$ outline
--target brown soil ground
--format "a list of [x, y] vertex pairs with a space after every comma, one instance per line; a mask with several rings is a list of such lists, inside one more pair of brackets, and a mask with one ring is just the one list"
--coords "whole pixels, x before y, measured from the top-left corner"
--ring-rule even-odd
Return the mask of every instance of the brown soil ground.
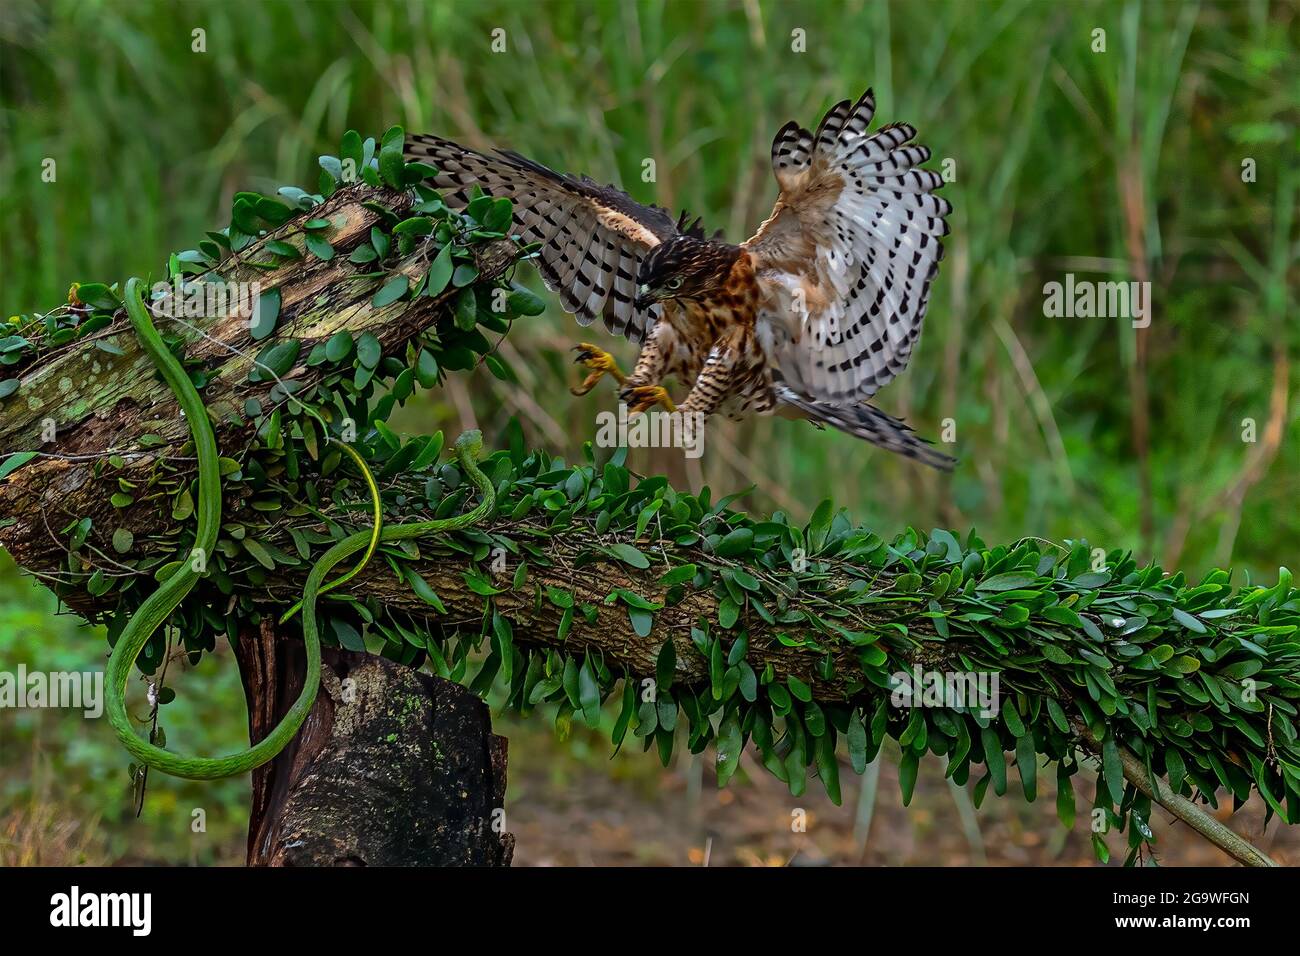
[[[936, 758], [924, 761], [910, 808], [901, 806], [896, 767], [885, 751], [869, 833], [862, 835], [861, 780], [846, 765], [841, 768], [843, 806], [835, 807], [814, 778], [803, 796], [796, 798], [749, 755], [726, 790], [717, 790], [710, 756], [675, 755], [671, 768], [663, 769], [653, 755], [626, 752], [608, 761], [608, 743], [577, 729], [569, 741], [558, 743], [544, 722], [515, 724], [503, 715], [497, 718], [498, 731], [511, 737], [508, 827], [516, 836], [515, 865], [675, 865], [680, 866], [885, 865], [945, 865], [1097, 866], [1088, 830], [1094, 778], [1085, 771], [1074, 777], [1078, 820], [1067, 832], [1056, 817], [1055, 769], [1040, 772], [1038, 800], [1028, 804], [1012, 771], [1007, 795], [1000, 798], [991, 793], [964, 828], [957, 801]], [[1283, 864], [1300, 864], [1300, 827], [1286, 828], [1276, 817], [1265, 826], [1262, 801], [1254, 801], [1233, 815], [1221, 808], [1218, 817]], [[1164, 866], [1235, 865], [1231, 859], [1162, 810], [1156, 810], [1157, 861]], [[1125, 833], [1108, 836], [1112, 866], [1121, 864], [1127, 847]]]

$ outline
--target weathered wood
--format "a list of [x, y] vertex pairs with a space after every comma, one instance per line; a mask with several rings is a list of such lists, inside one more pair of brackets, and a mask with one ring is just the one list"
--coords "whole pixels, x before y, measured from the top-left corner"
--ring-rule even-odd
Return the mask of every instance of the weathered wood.
[[[492, 733], [487, 705], [465, 688], [371, 655], [326, 648], [324, 656], [322, 690], [300, 733], [275, 760], [254, 772], [248, 844], [248, 865], [268, 866], [401, 865], [509, 865], [515, 840], [505, 829], [506, 740]], [[272, 729], [301, 691], [305, 663], [301, 643], [280, 638], [268, 623], [243, 635], [237, 650], [249, 705], [250, 739], [258, 741]]]

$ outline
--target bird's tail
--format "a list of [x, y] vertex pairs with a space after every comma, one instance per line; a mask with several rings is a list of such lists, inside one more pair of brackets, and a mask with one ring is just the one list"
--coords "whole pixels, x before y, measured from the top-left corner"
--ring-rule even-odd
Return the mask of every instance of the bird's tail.
[[943, 471], [951, 471], [956, 463], [955, 459], [936, 450], [929, 441], [918, 436], [901, 420], [893, 417], [866, 403], [838, 405], [821, 402], [806, 398], [788, 388], [781, 388], [780, 399], [784, 404], [794, 407], [815, 423], [829, 425], [880, 447]]

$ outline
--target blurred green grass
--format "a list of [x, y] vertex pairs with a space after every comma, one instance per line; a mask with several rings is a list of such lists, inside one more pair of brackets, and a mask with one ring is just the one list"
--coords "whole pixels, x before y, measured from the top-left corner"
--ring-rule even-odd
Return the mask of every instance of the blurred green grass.
[[[812, 125], [830, 103], [874, 85], [880, 122], [907, 121], [957, 176], [944, 192], [957, 209], [921, 345], [908, 372], [877, 399], [931, 438], [951, 418], [961, 465], [950, 480], [799, 422], [716, 423], [701, 469], [669, 453], [637, 452], [639, 468], [725, 491], [757, 485], [744, 506], [805, 517], [827, 495], [885, 534], [907, 525], [977, 527], [990, 542], [1033, 534], [1130, 548], [1197, 575], [1216, 563], [1270, 581], [1300, 542], [1300, 391], [1288, 384], [1300, 353], [1296, 300], [1297, 5], [1290, 3], [827, 2], [523, 3], [518, 2], [10, 2], [0, 6], [0, 303], [4, 316], [61, 302], [70, 282], [160, 272], [165, 257], [221, 222], [236, 189], [315, 184], [315, 162], [350, 126], [375, 134], [394, 122], [480, 145], [506, 145], [551, 165], [621, 184], [638, 199], [691, 210], [738, 242], [766, 216], [775, 193], [767, 157], [771, 136], [790, 117]], [[504, 348], [522, 382], [518, 386], [479, 373], [415, 401], [394, 418], [405, 431], [457, 430], [475, 420], [491, 435], [517, 414], [530, 440], [574, 460], [613, 392], [573, 399], [566, 347], [587, 336], [552, 301], [548, 314], [517, 325]], [[0, 662], [97, 658], [104, 645], [49, 617], [44, 594], [0, 571]], [[1097, 280], [1151, 278], [1156, 313], [1141, 334], [1127, 320], [1044, 318], [1042, 285], [1070, 273]], [[181, 706], [224, 700], [212, 722], [195, 721], [194, 750], [211, 753], [244, 733], [237, 678], [226, 660], [220, 682], [191, 680]], [[110, 806], [104, 767], [118, 765], [106, 727], [81, 726], [105, 748], [72, 773], [86, 808]], [[6, 763], [36, 731], [5, 716]], [[43, 160], [57, 162], [57, 182], [41, 182]], [[644, 159], [656, 160], [657, 182], [641, 181]], [[1258, 442], [1243, 442], [1243, 419], [1255, 421]], [[504, 30], [506, 52], [492, 53], [493, 30]], [[1254, 160], [1258, 180], [1242, 182], [1244, 159]], [[807, 52], [791, 51], [794, 30], [804, 30]], [[193, 52], [193, 30], [205, 30], [206, 52]], [[1095, 29], [1106, 31], [1106, 52], [1093, 52]]]

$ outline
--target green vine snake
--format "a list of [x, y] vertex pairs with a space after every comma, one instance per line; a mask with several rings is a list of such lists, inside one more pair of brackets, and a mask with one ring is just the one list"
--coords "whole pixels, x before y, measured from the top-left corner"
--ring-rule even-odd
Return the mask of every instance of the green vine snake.
[[[478, 490], [481, 499], [475, 508], [454, 517], [384, 526], [378, 488], [362, 457], [348, 445], [341, 445], [359, 467], [367, 483], [374, 508], [373, 527], [338, 541], [313, 564], [306, 581], [302, 601], [281, 618], [283, 623], [301, 606], [303, 616], [302, 629], [307, 661], [305, 684], [299, 697], [266, 738], [240, 752], [217, 758], [180, 757], [139, 737], [129, 723], [125, 702], [126, 684], [133, 664], [146, 643], [195, 586], [217, 541], [222, 509], [218, 448], [205, 405], [186, 372], [162, 340], [143, 301], [140, 280], [132, 277], [126, 284], [124, 298], [128, 318], [142, 346], [178, 400], [189, 427], [198, 460], [197, 533], [190, 554], [137, 609], [118, 638], [108, 662], [106, 708], [110, 724], [128, 751], [143, 764], [172, 775], [193, 779], [215, 779], [247, 772], [270, 761], [290, 742], [312, 708], [320, 683], [321, 657], [316, 601], [319, 595], [348, 581], [366, 565], [380, 543], [393, 542], [466, 527], [485, 519], [495, 507], [495, 492], [490, 480], [475, 463], [483, 443], [477, 430], [464, 432], [454, 444], [459, 463]], [[353, 569], [327, 585], [322, 582], [337, 564], [360, 550], [365, 554]]]

